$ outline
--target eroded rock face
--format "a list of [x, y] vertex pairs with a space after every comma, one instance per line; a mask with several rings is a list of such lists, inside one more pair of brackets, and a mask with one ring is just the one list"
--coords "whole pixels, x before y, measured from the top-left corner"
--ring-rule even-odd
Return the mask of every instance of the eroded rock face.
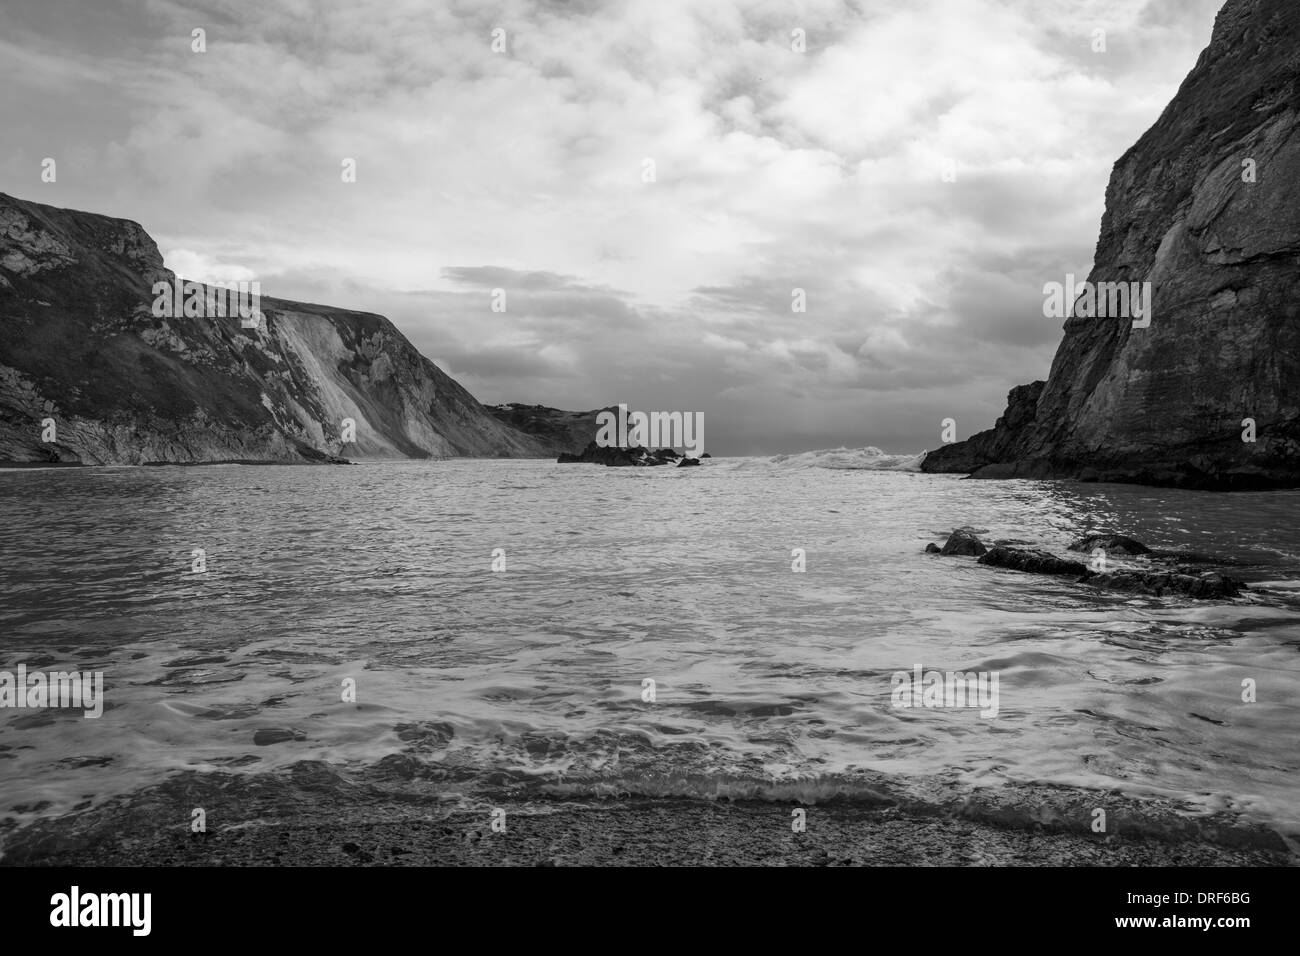
[[[0, 196], [0, 461], [105, 464], [224, 461], [328, 461], [332, 457], [548, 457], [552, 448], [494, 418], [463, 388], [428, 361], [382, 316], [262, 297], [266, 329], [243, 328], [240, 318], [154, 317], [152, 287], [155, 281], [175, 281], [152, 239], [137, 223]], [[54, 420], [55, 441], [43, 441], [45, 419]], [[355, 438], [345, 442], [345, 418], [355, 423]]]
[[1037, 406], [1046, 382], [1039, 381], [1012, 389], [1008, 396], [1008, 406], [1003, 416], [997, 420], [994, 428], [977, 434], [965, 441], [952, 444], [928, 453], [922, 463], [922, 471], [950, 473], [972, 473], [992, 462], [1000, 462], [1015, 455], [1017, 443], [1025, 429], [1035, 421]]
[[[1047, 382], [1038, 392], [1015, 390], [1007, 414], [992, 430], [930, 453], [921, 467], [928, 472], [964, 472], [988, 478], [1072, 478], [1232, 490], [1300, 486], [1300, 52], [1300, 5], [1291, 0], [1229, 0], [1218, 15], [1211, 42], [1161, 118], [1114, 167], [1090, 282], [1152, 282], [1155, 308], [1148, 328], [1135, 328], [1128, 318], [1069, 318]], [[1255, 442], [1243, 441], [1246, 418], [1254, 421]]]

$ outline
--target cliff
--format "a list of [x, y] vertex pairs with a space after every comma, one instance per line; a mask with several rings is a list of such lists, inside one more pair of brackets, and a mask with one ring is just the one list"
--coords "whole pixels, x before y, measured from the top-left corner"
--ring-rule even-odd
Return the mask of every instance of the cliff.
[[[134, 222], [23, 201], [0, 192], [0, 461], [102, 464], [225, 461], [319, 462], [335, 455], [362, 457], [552, 457], [554, 449], [491, 416], [467, 391], [421, 355], [387, 319], [379, 315], [261, 297], [265, 328], [246, 328], [239, 317], [156, 317], [153, 283], [175, 281], [153, 240]], [[46, 419], [54, 422], [54, 441], [44, 441]], [[345, 419], [353, 420], [354, 439], [346, 442]]]
[[598, 431], [597, 415], [602, 411], [617, 413], [617, 407], [578, 412], [561, 410], [539, 405], [528, 405], [520, 403], [508, 403], [495, 406], [487, 406], [487, 410], [505, 424], [534, 438], [543, 444], [555, 454], [579, 452], [592, 442]]
[[[930, 453], [921, 467], [928, 472], [969, 472], [974, 477], [1072, 478], [1227, 490], [1300, 486], [1300, 5], [1291, 0], [1229, 0], [1217, 17], [1211, 42], [1157, 123], [1115, 164], [1089, 282], [1152, 282], [1154, 305], [1149, 327], [1136, 329], [1128, 318], [1088, 318], [1073, 309], [1046, 383], [1014, 390], [1007, 413], [992, 430]], [[1247, 441], [1245, 419], [1253, 419], [1255, 441]]]

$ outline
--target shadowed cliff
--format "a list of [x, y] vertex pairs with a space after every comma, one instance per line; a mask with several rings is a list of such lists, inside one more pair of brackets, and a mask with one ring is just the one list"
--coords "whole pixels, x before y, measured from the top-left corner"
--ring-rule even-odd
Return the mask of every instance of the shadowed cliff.
[[[0, 193], [0, 461], [102, 464], [225, 461], [322, 461], [332, 457], [552, 457], [552, 444], [524, 434], [488, 413], [468, 392], [423, 356], [383, 316], [262, 297], [265, 329], [243, 327], [239, 316], [158, 318], [152, 313], [154, 282], [174, 280], [152, 239], [134, 222], [23, 201]], [[54, 421], [55, 441], [43, 441], [47, 419]], [[354, 440], [344, 442], [346, 418], [355, 424]]]
[[[1074, 478], [1226, 490], [1300, 486], [1300, 5], [1291, 0], [1231, 0], [1219, 12], [1210, 45], [1159, 120], [1116, 164], [1109, 183], [1091, 282], [1152, 282], [1155, 309], [1148, 328], [1135, 328], [1127, 318], [1084, 318], [1072, 312], [1047, 380], [1012, 391], [1007, 412], [993, 429], [930, 453], [922, 466], [926, 472], [964, 472], [976, 477]], [[1255, 442], [1245, 440], [1248, 419], [1253, 420]]]
[[593, 441], [600, 429], [596, 418], [603, 410], [617, 414], [617, 406], [587, 411], [567, 411], [534, 404], [508, 403], [495, 406], [487, 406], [487, 410], [499, 420], [513, 428], [533, 437], [554, 449], [557, 455], [562, 452], [577, 453]]

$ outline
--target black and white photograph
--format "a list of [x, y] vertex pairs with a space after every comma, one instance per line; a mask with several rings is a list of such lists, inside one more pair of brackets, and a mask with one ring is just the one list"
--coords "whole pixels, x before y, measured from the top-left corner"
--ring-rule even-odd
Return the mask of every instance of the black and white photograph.
[[245, 872], [368, 869], [416, 885], [411, 868], [886, 868], [909, 871], [1061, 871], [1196, 868], [1205, 879], [1116, 885], [1090, 916], [1117, 937], [1172, 925], [1232, 946], [1252, 924], [1245, 874], [1300, 863], [1300, 2], [1269, 0], [0, 0], [0, 867], [31, 881], [50, 868], [86, 868], [24, 922], [149, 936], [148, 894], [112, 896], [115, 867], [236, 887]]

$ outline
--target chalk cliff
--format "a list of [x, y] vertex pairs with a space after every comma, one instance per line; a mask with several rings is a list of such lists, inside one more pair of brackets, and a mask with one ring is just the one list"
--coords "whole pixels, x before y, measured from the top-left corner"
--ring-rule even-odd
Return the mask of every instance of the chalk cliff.
[[1013, 390], [1007, 413], [992, 430], [930, 453], [921, 467], [928, 472], [967, 472], [976, 477], [1058, 477], [1217, 489], [1300, 486], [1300, 5], [1293, 0], [1230, 0], [1219, 12], [1210, 44], [1157, 123], [1115, 164], [1089, 282], [1151, 282], [1155, 305], [1149, 328], [1136, 328], [1124, 318], [1085, 318], [1071, 314], [1047, 381]]
[[[23, 201], [0, 193], [0, 461], [122, 464], [243, 460], [288, 462], [323, 461], [331, 457], [553, 457], [553, 447], [500, 421], [424, 356], [383, 316], [262, 297], [265, 329], [244, 328], [239, 317], [154, 317], [152, 286], [157, 281], [175, 282], [152, 239], [134, 222]], [[355, 440], [345, 442], [345, 418], [354, 422]], [[46, 440], [45, 420], [53, 420], [54, 441]]]

